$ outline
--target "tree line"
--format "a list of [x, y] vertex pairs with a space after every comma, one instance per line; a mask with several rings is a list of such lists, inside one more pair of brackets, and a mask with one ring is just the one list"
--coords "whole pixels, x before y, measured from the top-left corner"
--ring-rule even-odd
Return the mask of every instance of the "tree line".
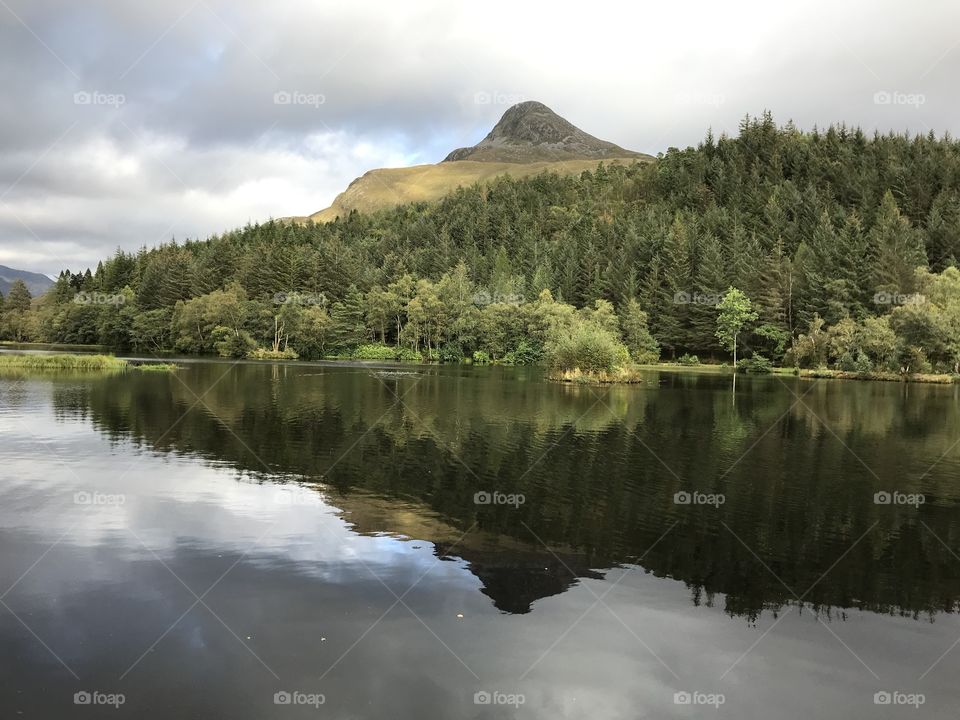
[[599, 167], [572, 177], [549, 174], [518, 180], [508, 177], [458, 190], [437, 202], [408, 204], [374, 213], [357, 213], [324, 225], [269, 221], [201, 240], [175, 241], [131, 254], [121, 250], [91, 271], [61, 273], [53, 289], [24, 308], [22, 289], [12, 290], [4, 305], [2, 331], [6, 339], [108, 344], [111, 348], [233, 354], [366, 355], [539, 362], [550, 348], [572, 340], [623, 345], [634, 359], [728, 356], [717, 334], [718, 307], [731, 286], [750, 300], [749, 321], [740, 334], [744, 353], [779, 363], [864, 369], [955, 370], [960, 359], [960, 278], [954, 266], [960, 254], [960, 144], [948, 136], [865, 133], [842, 125], [804, 132], [764, 115], [742, 121], [737, 137], [708, 135], [697, 147], [667, 150], [654, 163]]

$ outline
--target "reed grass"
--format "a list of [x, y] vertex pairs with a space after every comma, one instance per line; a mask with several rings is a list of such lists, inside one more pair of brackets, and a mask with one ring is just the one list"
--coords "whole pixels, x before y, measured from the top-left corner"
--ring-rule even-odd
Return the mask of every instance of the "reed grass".
[[20, 355], [10, 354], [0, 354], [0, 369], [36, 370], [41, 371], [73, 370], [94, 371], [120, 371], [129, 369], [153, 372], [167, 372], [177, 369], [176, 365], [166, 363], [142, 364], [132, 364], [127, 360], [112, 356], [96, 354], [24, 354]]

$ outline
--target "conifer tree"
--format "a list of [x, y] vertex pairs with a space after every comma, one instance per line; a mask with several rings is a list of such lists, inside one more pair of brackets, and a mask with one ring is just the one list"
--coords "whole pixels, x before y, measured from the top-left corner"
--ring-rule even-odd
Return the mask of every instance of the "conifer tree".
[[874, 289], [899, 294], [907, 294], [914, 292], [914, 274], [917, 267], [926, 265], [927, 259], [921, 236], [910, 224], [909, 220], [901, 214], [892, 193], [888, 189], [884, 194], [872, 226], [868, 236], [868, 256], [871, 263], [870, 274]]

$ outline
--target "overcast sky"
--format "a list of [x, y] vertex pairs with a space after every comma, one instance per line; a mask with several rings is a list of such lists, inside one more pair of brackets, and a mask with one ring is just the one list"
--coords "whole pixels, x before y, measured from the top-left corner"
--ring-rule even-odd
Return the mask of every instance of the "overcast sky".
[[742, 115], [770, 109], [779, 123], [792, 119], [804, 129], [843, 120], [870, 129], [960, 134], [960, 4], [956, 0], [815, 2], [512, 2], [315, 0], [131, 2], [127, 0], [0, 0], [0, 264], [54, 274], [62, 268], [85, 269], [120, 246], [129, 250], [171, 239], [197, 238], [253, 221], [321, 210], [354, 178], [370, 168], [437, 162], [452, 148], [477, 143], [511, 103], [529, 99], [541, 100], [580, 128], [627, 148], [652, 153], [699, 142], [707, 128], [734, 133]]

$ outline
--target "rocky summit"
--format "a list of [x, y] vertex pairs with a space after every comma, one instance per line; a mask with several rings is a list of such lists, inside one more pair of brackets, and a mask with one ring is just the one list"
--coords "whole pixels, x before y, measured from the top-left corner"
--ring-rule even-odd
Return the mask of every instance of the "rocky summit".
[[601, 140], [578, 128], [542, 103], [535, 101], [528, 101], [510, 107], [486, 137], [474, 146], [457, 149], [448, 154], [444, 162], [468, 160], [487, 162], [509, 162], [520, 163], [577, 159], [604, 159], [634, 157], [650, 157], [620, 147], [613, 143]]

